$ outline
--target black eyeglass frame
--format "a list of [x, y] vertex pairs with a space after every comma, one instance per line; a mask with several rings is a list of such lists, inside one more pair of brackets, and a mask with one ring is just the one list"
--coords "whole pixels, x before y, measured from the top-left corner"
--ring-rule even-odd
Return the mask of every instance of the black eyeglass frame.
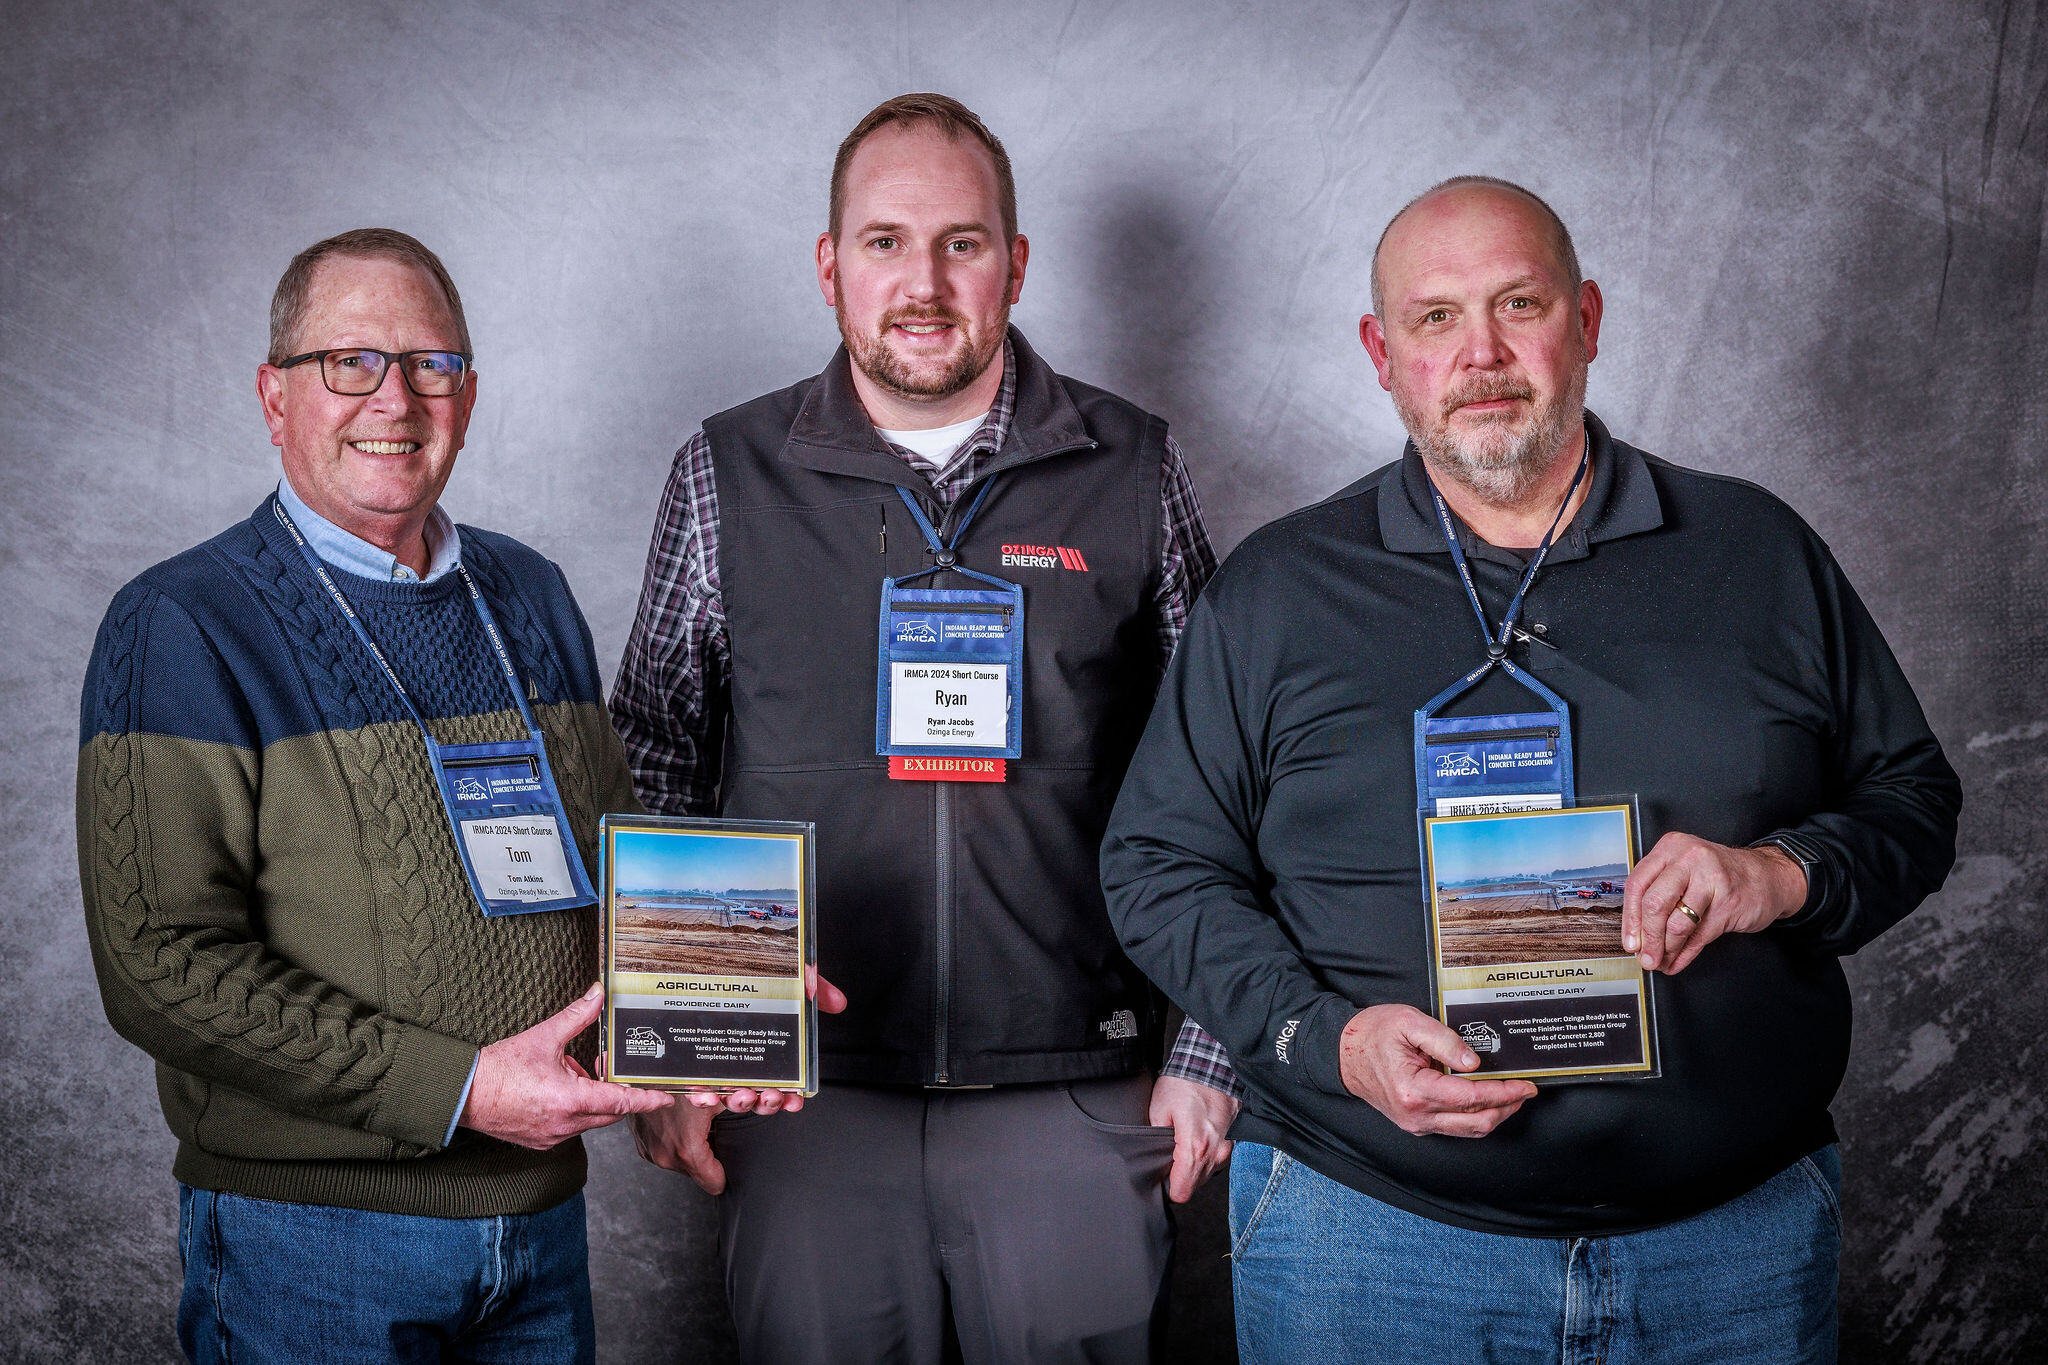
[[[461, 394], [474, 370], [474, 358], [471, 353], [436, 349], [425, 349], [396, 353], [358, 346], [346, 346], [321, 349], [299, 354], [279, 362], [277, 369], [289, 369], [311, 361], [322, 361], [320, 372], [324, 387], [335, 396], [368, 397], [378, 391], [384, 381], [384, 375], [380, 373], [375, 386], [361, 393], [347, 393], [335, 389], [325, 369], [324, 360], [329, 355], [339, 353], [374, 354], [382, 358], [386, 370], [396, 364], [407, 389], [417, 397], [426, 398], [452, 397]], [[422, 393], [412, 381], [410, 368], [404, 363], [411, 357], [420, 355], [457, 356], [464, 364], [455, 389], [443, 394]]]

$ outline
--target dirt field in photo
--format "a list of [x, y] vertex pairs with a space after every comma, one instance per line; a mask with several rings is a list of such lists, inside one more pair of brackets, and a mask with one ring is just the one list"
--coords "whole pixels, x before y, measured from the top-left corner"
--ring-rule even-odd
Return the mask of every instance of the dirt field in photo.
[[1586, 901], [1545, 891], [1513, 896], [1470, 899], [1462, 888], [1455, 903], [1439, 898], [1443, 965], [1452, 967], [1485, 966], [1623, 955], [1620, 934], [1622, 905], [1619, 894]]
[[800, 965], [796, 932], [749, 925], [724, 928], [705, 924], [700, 920], [643, 910], [621, 910], [616, 917], [613, 947], [615, 970], [713, 975], [793, 976]]

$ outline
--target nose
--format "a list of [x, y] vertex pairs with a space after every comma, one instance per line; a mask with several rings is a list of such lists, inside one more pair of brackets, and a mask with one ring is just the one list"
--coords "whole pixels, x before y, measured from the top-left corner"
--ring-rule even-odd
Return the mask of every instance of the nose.
[[1506, 363], [1512, 356], [1498, 320], [1490, 310], [1482, 310], [1470, 316], [1461, 339], [1463, 363], [1469, 368], [1484, 369], [1495, 369]]
[[929, 302], [939, 294], [943, 260], [937, 253], [908, 253], [909, 258], [902, 282], [902, 291], [907, 298], [921, 302]]
[[387, 363], [377, 389], [364, 396], [365, 405], [375, 411], [401, 413], [410, 410], [418, 401], [400, 372], [400, 363]]

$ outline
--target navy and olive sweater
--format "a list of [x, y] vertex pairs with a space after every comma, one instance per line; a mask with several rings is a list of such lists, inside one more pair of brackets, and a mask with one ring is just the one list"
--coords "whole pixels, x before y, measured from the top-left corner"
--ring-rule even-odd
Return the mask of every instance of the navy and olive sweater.
[[[270, 498], [243, 524], [142, 574], [118, 593], [102, 622], [83, 691], [76, 828], [89, 937], [106, 1011], [116, 1030], [156, 1058], [161, 1105], [180, 1144], [174, 1172], [186, 1184], [268, 1198], [444, 1217], [539, 1211], [580, 1189], [586, 1161], [579, 1141], [536, 1154], [464, 1129], [442, 1147], [479, 1047], [528, 1027], [573, 1001], [597, 976], [596, 913], [586, 909], [486, 919], [474, 903], [417, 726], [276, 519]], [[509, 538], [463, 526], [463, 561], [491, 606], [526, 687], [583, 857], [594, 872], [598, 814], [638, 807], [604, 708], [589, 632], [558, 567]], [[523, 739], [525, 729], [457, 574], [425, 585], [336, 576], [442, 744]]]

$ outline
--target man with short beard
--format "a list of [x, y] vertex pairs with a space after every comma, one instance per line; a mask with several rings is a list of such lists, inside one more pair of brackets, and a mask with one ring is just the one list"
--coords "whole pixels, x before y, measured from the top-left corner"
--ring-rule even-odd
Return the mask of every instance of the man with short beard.
[[[1116, 787], [1181, 624], [1214, 564], [1191, 485], [1163, 421], [1110, 394], [1055, 374], [1008, 322], [1028, 265], [1007, 155], [976, 115], [943, 95], [904, 95], [872, 110], [841, 143], [815, 269], [845, 346], [819, 376], [713, 417], [679, 453], [660, 509], [642, 599], [611, 704], [643, 801], [655, 812], [816, 821], [821, 952], [851, 1004], [821, 1027], [822, 1095], [792, 1114], [779, 1094], [732, 1096], [727, 1117], [685, 1104], [637, 1131], [642, 1153], [718, 1195], [729, 1296], [746, 1358], [764, 1361], [1076, 1360], [1147, 1360], [1163, 1300], [1169, 1233], [1162, 1193], [1181, 1201], [1226, 1157], [1236, 1084], [1215, 1042], [1188, 1028], [1155, 1080], [1164, 1014], [1157, 994], [1117, 948], [1101, 900], [1096, 853]], [[1015, 757], [904, 757], [880, 705], [901, 705], [877, 609], [902, 582], [999, 598], [1021, 586], [1023, 612], [979, 603], [989, 632], [1023, 626]]]
[[[1111, 915], [1131, 956], [1226, 1046], [1248, 1091], [1230, 1181], [1240, 1355], [1248, 1362], [1519, 1360], [1826, 1361], [1834, 1356], [1840, 1170], [1828, 1105], [1846, 1066], [1851, 1011], [1840, 963], [1939, 887], [1953, 859], [1959, 788], [1899, 666], [1824, 544], [1778, 499], [1742, 481], [1685, 470], [1619, 442], [1582, 404], [1604, 305], [1554, 211], [1524, 188], [1467, 176], [1433, 188], [1396, 214], [1379, 243], [1362, 340], [1412, 439], [1402, 460], [1247, 539], [1197, 604], [1119, 798], [1102, 858]], [[1624, 1083], [1563, 1086], [1475, 1076], [1480, 1056], [1433, 1014], [1417, 813], [1540, 806], [1521, 790], [1438, 807], [1422, 735], [1447, 697], [1460, 718], [1530, 710], [1530, 693], [1562, 699], [1548, 743], [1569, 745], [1579, 794], [1637, 800], [1650, 851], [1627, 877], [1615, 955], [1664, 974], [1653, 997], [1662, 1074]]]

